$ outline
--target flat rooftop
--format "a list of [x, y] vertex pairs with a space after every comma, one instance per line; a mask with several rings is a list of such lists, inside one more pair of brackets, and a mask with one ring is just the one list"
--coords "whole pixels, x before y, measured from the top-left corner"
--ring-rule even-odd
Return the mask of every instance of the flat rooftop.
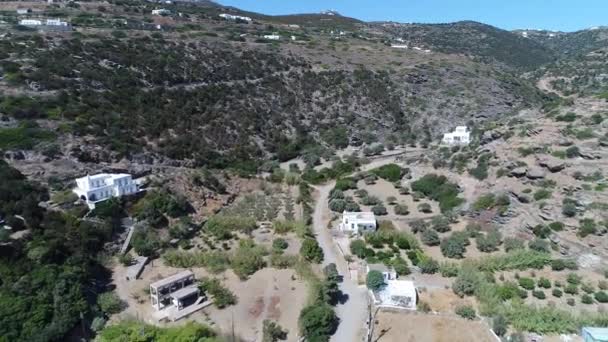
[[375, 216], [373, 212], [348, 212], [344, 211], [343, 216], [347, 217], [349, 219], [354, 220], [371, 221], [375, 221]]
[[198, 294], [199, 290], [196, 286], [190, 286], [179, 290], [171, 294], [170, 297], [174, 298], [179, 299], [185, 298], [195, 294]]
[[194, 275], [193, 271], [186, 270], [173, 275], [150, 284], [151, 287], [153, 287], [157, 288], [166, 286], [184, 279]]

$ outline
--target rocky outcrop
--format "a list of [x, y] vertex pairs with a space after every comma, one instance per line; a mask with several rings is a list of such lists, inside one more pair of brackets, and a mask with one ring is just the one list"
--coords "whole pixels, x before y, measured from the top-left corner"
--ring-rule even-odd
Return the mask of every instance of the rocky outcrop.
[[530, 169], [529, 169], [526, 174], [526, 177], [530, 179], [541, 179], [545, 177], [545, 173], [542, 168], [534, 167]]
[[544, 167], [550, 171], [550, 172], [554, 173], [562, 171], [566, 167], [566, 163], [563, 161], [559, 159], [552, 157], [546, 157], [539, 160], [538, 163], [540, 166]]
[[480, 142], [483, 146], [483, 144], [487, 144], [502, 137], [502, 133], [497, 131], [485, 131], [480, 140]]
[[518, 167], [511, 170], [510, 173], [511, 176], [519, 178], [524, 176], [526, 175], [528, 171], [526, 167]]

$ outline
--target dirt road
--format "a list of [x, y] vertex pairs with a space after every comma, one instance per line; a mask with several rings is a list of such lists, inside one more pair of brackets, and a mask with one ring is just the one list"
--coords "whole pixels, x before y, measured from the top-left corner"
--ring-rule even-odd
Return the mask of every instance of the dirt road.
[[[324, 252], [324, 259], [323, 266], [331, 263], [335, 263], [340, 274], [344, 276], [344, 281], [340, 284], [340, 288], [343, 293], [348, 296], [348, 300], [343, 304], [338, 304], [335, 311], [340, 319], [340, 325], [331, 340], [340, 342], [347, 341], [362, 341], [366, 332], [366, 322], [368, 311], [368, 296], [365, 288], [359, 287], [354, 280], [350, 279], [348, 265], [332, 238], [327, 225], [330, 220], [331, 213], [328, 207], [328, 201], [329, 194], [336, 182], [332, 182], [315, 187], [318, 191], [318, 195], [313, 216], [313, 225], [319, 244]], [[361, 167], [361, 171], [366, 171], [387, 164], [395, 162], [397, 155], [388, 155], [388, 156], [377, 158], [371, 163]], [[422, 152], [414, 148], [413, 150], [408, 152], [415, 156]]]
[[348, 296], [348, 300], [343, 304], [336, 305], [336, 313], [340, 319], [340, 323], [337, 330], [330, 340], [339, 342], [346, 341], [361, 341], [365, 333], [365, 325], [367, 313], [367, 297], [366, 290], [360, 287], [350, 278], [347, 264], [334, 243], [327, 225], [330, 215], [329, 209], [327, 203], [328, 196], [335, 183], [333, 182], [317, 187], [319, 195], [317, 199], [313, 216], [313, 226], [319, 243], [324, 252], [324, 259], [323, 266], [331, 263], [335, 263], [340, 274], [344, 276], [344, 281], [340, 284], [340, 288], [343, 293]]

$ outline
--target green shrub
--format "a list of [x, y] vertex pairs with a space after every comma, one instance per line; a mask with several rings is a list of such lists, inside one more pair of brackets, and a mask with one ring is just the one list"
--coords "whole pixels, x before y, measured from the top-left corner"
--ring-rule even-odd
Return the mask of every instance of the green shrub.
[[115, 292], [106, 292], [100, 294], [97, 298], [97, 303], [101, 311], [107, 315], [115, 314], [123, 310], [125, 306], [125, 304], [118, 296]]
[[432, 213], [432, 208], [430, 204], [426, 203], [420, 203], [417, 208], [418, 208], [418, 211], [424, 213]]
[[459, 268], [458, 264], [449, 262], [442, 262], [439, 267], [439, 271], [442, 276], [448, 278], [455, 277], [457, 276], [459, 272]]
[[421, 193], [433, 200], [438, 201], [442, 212], [446, 212], [451, 210], [463, 203], [464, 200], [458, 197], [459, 190], [457, 185], [453, 183], [450, 183], [446, 177], [433, 174], [427, 174], [411, 184], [412, 191]]
[[602, 291], [599, 291], [594, 294], [594, 299], [600, 303], [608, 303], [608, 295], [606, 292]]
[[466, 319], [470, 320], [474, 320], [476, 317], [476, 313], [474, 308], [470, 306], [466, 305], [468, 306], [459, 306], [455, 309], [455, 313], [460, 316]]
[[440, 215], [433, 218], [432, 219], [430, 223], [431, 223], [432, 228], [436, 231], [440, 233], [444, 233], [449, 231], [451, 230], [450, 223], [449, 219], [445, 216], [444, 215]]
[[278, 238], [274, 240], [272, 244], [273, 249], [278, 251], [287, 249], [288, 247], [288, 242], [281, 238]]
[[523, 249], [525, 248], [524, 241], [520, 239], [509, 237], [510, 238], [505, 238], [504, 243], [503, 242], [505, 252], [509, 252], [514, 250]]
[[572, 147], [568, 147], [565, 152], [567, 157], [570, 158], [575, 158], [579, 156], [580, 154], [580, 149], [576, 146], [570, 146]]
[[221, 309], [231, 305], [235, 305], [237, 302], [237, 297], [227, 288], [222, 285], [219, 279], [211, 278], [204, 278], [199, 281], [199, 286], [203, 292], [209, 293], [213, 297], [213, 301], [216, 306]]
[[557, 298], [558, 298], [562, 297], [563, 293], [562, 292], [559, 288], [554, 288], [552, 291], [552, 295]]
[[420, 260], [417, 265], [420, 269], [422, 274], [434, 274], [438, 272], [439, 270], [439, 263], [435, 260], [429, 257], [425, 257]]
[[398, 204], [394, 206], [394, 211], [396, 215], [400, 215], [403, 216], [409, 215], [409, 209], [407, 205], [403, 204]]
[[523, 277], [518, 280], [520, 286], [525, 289], [528, 290], [532, 290], [535, 288], [535, 284], [534, 280], [530, 278], [525, 278]]
[[507, 333], [508, 324], [504, 316], [501, 315], [495, 316], [492, 321], [492, 329], [497, 336], [503, 336]]
[[[463, 258], [466, 251], [466, 247], [468, 243], [468, 237], [461, 234], [452, 234], [451, 236], [442, 240], [440, 246], [441, 251], [444, 256], [450, 258], [455, 258], [459, 259]], [[434, 230], [426, 230], [431, 232]]]
[[567, 281], [569, 284], [578, 285], [581, 283], [582, 279], [583, 278], [575, 273], [569, 273], [567, 276]]
[[335, 313], [334, 309], [328, 303], [314, 303], [302, 309], [299, 319], [299, 324], [302, 331], [302, 335], [306, 338], [307, 341], [329, 341], [329, 338], [339, 323], [339, 320]]
[[372, 207], [371, 210], [374, 214], [375, 215], [379, 216], [383, 216], [388, 214], [386, 207], [382, 206], [384, 205], [379, 204]]
[[482, 234], [478, 235], [476, 239], [476, 244], [479, 251], [488, 253], [492, 252], [497, 251], [501, 243], [502, 235], [497, 229], [493, 229], [484, 235]]
[[581, 302], [584, 304], [593, 304], [593, 298], [587, 294], [583, 294], [581, 298]]
[[377, 291], [381, 289], [386, 285], [384, 281], [384, 278], [382, 273], [376, 270], [372, 270], [367, 274], [366, 281], [367, 288], [373, 291]]
[[395, 182], [401, 180], [403, 173], [403, 169], [399, 165], [393, 164], [387, 164], [375, 169], [370, 171], [379, 177], [384, 179], [390, 182]]
[[550, 198], [552, 193], [549, 190], [545, 189], [540, 189], [536, 191], [533, 196], [536, 201], [539, 201], [544, 200]]
[[580, 226], [578, 231], [578, 235], [581, 237], [585, 237], [592, 234], [596, 234], [597, 230], [597, 226], [594, 220], [586, 218], [579, 221]]
[[253, 240], [247, 239], [239, 240], [239, 245], [231, 259], [231, 265], [234, 272], [240, 279], [244, 280], [257, 271], [265, 267], [266, 263], [264, 259], [266, 252], [261, 246], [256, 246]]
[[356, 182], [351, 178], [341, 178], [337, 180], [334, 188], [339, 190], [344, 191], [357, 188]]
[[422, 232], [421, 239], [422, 243], [423, 243], [428, 246], [436, 246], [440, 244], [440, 239], [436, 231], [432, 229], [426, 229], [426, 230]]
[[568, 298], [566, 301], [569, 306], [574, 306], [575, 304], [575, 299], [573, 298]]
[[562, 231], [564, 229], [565, 225], [561, 222], [553, 222], [549, 224], [549, 228], [554, 231]]
[[533, 291], [532, 294], [535, 298], [543, 300], [546, 299], [546, 296], [544, 292], [539, 290], [535, 291]]
[[311, 262], [317, 263], [321, 263], [324, 258], [323, 252], [321, 248], [316, 240], [311, 238], [305, 238], [300, 249], [300, 254], [307, 260]]
[[542, 277], [538, 280], [538, 286], [546, 289], [551, 288], [551, 282], [549, 279]]
[[549, 245], [547, 241], [540, 239], [537, 238], [531, 241], [530, 241], [528, 245], [529, 249], [540, 252], [549, 252]]
[[577, 285], [572, 284], [568, 284], [564, 289], [564, 291], [565, 293], [575, 295], [573, 294], [578, 294], [578, 289]]

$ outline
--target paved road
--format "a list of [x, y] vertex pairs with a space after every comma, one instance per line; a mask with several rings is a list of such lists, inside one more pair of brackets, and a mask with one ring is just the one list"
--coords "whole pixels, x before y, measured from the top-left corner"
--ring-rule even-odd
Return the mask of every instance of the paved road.
[[335, 263], [340, 274], [344, 276], [344, 280], [340, 285], [341, 291], [348, 296], [348, 300], [343, 304], [336, 305], [336, 314], [340, 319], [340, 323], [336, 332], [332, 337], [330, 341], [343, 342], [352, 342], [361, 341], [365, 333], [365, 327], [368, 307], [367, 296], [365, 289], [360, 287], [350, 278], [347, 264], [334, 243], [327, 225], [330, 213], [328, 208], [327, 201], [329, 193], [336, 183], [332, 182], [318, 187], [317, 188], [319, 194], [313, 215], [313, 225], [319, 244], [324, 252], [324, 259], [323, 266], [331, 263]]

